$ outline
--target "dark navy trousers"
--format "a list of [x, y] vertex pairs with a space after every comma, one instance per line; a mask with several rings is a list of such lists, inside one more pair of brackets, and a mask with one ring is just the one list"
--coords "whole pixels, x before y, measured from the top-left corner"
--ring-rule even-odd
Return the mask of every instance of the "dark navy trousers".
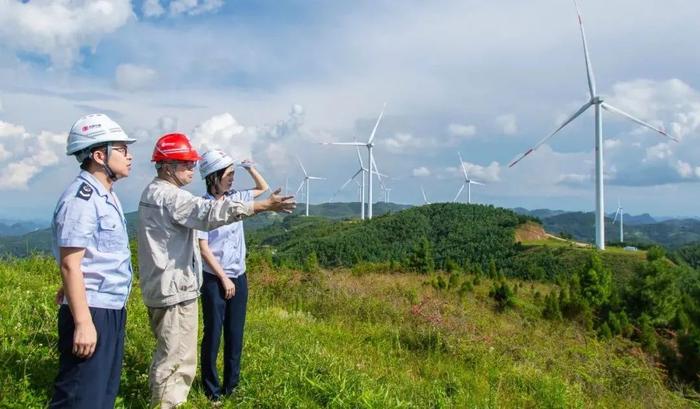
[[[203, 320], [203, 335], [200, 358], [202, 379], [205, 393], [210, 399], [217, 399], [222, 395], [230, 395], [239, 383], [241, 358], [248, 291], [247, 279], [245, 274], [231, 279], [236, 287], [235, 296], [228, 300], [224, 298], [223, 287], [217, 277], [204, 271], [204, 278], [201, 293]], [[224, 360], [223, 388], [220, 384], [217, 369], [217, 359], [222, 331], [224, 340]]]
[[126, 319], [126, 309], [115, 310], [89, 307], [97, 334], [97, 341], [94, 353], [89, 359], [79, 358], [72, 353], [74, 330], [74, 321], [68, 305], [61, 305], [58, 314], [58, 333], [59, 371], [55, 381], [53, 396], [49, 408], [114, 408], [116, 397], [118, 393], [123, 356]]

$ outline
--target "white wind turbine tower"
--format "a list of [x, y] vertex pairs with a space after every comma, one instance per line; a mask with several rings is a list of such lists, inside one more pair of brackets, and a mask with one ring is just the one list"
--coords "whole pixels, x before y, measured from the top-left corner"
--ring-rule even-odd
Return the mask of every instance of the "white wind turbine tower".
[[618, 206], [612, 223], [614, 225], [617, 219], [617, 218], [619, 214], [620, 236], [620, 243], [624, 243], [623, 219], [624, 215], [623, 214], [623, 209], [621, 206], [619, 198], [618, 200]]
[[374, 141], [377, 129], [382, 119], [386, 107], [386, 103], [384, 103], [382, 110], [366, 143], [358, 142], [325, 142], [322, 144], [331, 145], [340, 145], [361, 146], [365, 146], [368, 151], [368, 164], [370, 171], [368, 174], [368, 197], [367, 218], [372, 219], [373, 189], [373, 179], [372, 174], [374, 173], [371, 169], [376, 169], [376, 165], [373, 154]]
[[480, 185], [485, 185], [483, 183], [470, 179], [467, 171], [461, 156], [461, 153], [458, 152], [459, 159], [461, 168], [463, 172], [464, 177], [464, 181], [453, 201], [453, 202], [457, 202], [457, 201], [465, 186], [467, 186], [468, 194], [468, 201], [467, 203], [471, 204], [471, 184]]
[[329, 202], [333, 200], [333, 198], [347, 186], [351, 181], [355, 180], [358, 175], [361, 176], [361, 184], [359, 183], [357, 184], [361, 186], [360, 201], [361, 215], [361, 219], [364, 220], [365, 216], [365, 176], [368, 171], [364, 166], [359, 149], [357, 146], [357, 153], [358, 161], [360, 168], [338, 189], [329, 200]]
[[577, 11], [583, 47], [588, 82], [588, 86], [590, 99], [577, 111], [567, 119], [553, 132], [528, 150], [511, 163], [509, 167], [513, 166], [525, 157], [537, 149], [558, 132], [593, 105], [595, 116], [595, 180], [596, 202], [595, 208], [596, 226], [596, 247], [601, 250], [605, 249], [604, 214], [603, 162], [602, 108], [619, 115], [669, 138], [677, 142], [677, 140], [669, 135], [664, 131], [627, 113], [604, 102], [601, 96], [597, 93], [593, 71], [589, 56], [585, 33], [580, 11], [575, 0], [573, 0]]
[[300, 184], [295, 194], [299, 192], [305, 185], [306, 207], [305, 211], [305, 215], [309, 217], [309, 212], [310, 196], [309, 191], [310, 185], [309, 180], [326, 180], [326, 178], [313, 176], [309, 176], [304, 167], [300, 159], [297, 156], [297, 160], [304, 174], [304, 178]]

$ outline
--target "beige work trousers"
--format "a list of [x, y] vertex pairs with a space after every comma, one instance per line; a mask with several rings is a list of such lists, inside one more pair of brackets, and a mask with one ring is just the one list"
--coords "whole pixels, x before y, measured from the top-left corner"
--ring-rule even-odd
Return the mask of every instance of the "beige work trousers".
[[195, 376], [197, 361], [198, 307], [197, 299], [193, 299], [175, 305], [162, 308], [148, 308], [150, 325], [156, 339], [156, 347], [152, 360], [149, 376], [149, 381], [152, 407], [159, 405], [164, 409], [173, 408], [185, 402]]

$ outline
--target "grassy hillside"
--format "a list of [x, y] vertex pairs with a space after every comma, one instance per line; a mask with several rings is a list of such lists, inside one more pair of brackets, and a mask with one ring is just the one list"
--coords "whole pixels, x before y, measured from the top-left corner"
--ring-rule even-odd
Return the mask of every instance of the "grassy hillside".
[[[429, 276], [410, 274], [366, 274], [344, 270], [306, 272], [271, 268], [259, 259], [254, 259], [249, 274], [251, 293], [241, 384], [236, 395], [225, 402], [224, 407], [263, 408], [267, 407], [408, 408], [498, 408], [643, 407], [680, 408], [700, 406], [665, 388], [663, 375], [632, 342], [619, 337], [604, 342], [575, 324], [542, 320], [542, 302], [537, 294], [549, 291], [549, 285], [509, 281], [517, 290], [515, 307], [500, 313], [488, 295], [491, 282], [485, 278], [470, 291], [456, 292], [473, 275], [460, 275], [447, 289], [438, 290], [427, 284]], [[53, 345], [56, 340], [54, 294], [60, 277], [52, 260], [37, 257], [0, 263], [0, 296], [6, 301], [0, 307], [0, 407], [21, 408], [43, 407], [48, 399], [57, 359]], [[130, 299], [125, 363], [118, 407], [145, 407], [147, 397], [147, 370], [154, 343], [137, 286]], [[209, 407], [200, 388], [196, 385], [185, 408]]]

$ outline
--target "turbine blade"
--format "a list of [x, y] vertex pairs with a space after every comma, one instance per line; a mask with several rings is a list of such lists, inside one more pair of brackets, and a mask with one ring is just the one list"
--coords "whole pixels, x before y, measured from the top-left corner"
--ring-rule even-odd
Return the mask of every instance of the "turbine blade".
[[576, 8], [583, 46], [585, 59], [588, 84], [591, 100], [596, 96], [596, 89], [595, 80], [589, 54], [585, 33], [582, 16], [576, 0], [574, 2]]
[[295, 195], [299, 193], [302, 190], [305, 180], [302, 180], [302, 181], [299, 186], [295, 193]]
[[461, 168], [462, 168], [465, 179], [466, 180], [468, 180], [468, 175], [462, 159], [461, 154], [462, 153], [458, 152], [458, 155], [460, 163]]
[[470, 180], [469, 183], [479, 185], [485, 185], [484, 183], [472, 180]]
[[458, 191], [457, 194], [454, 199], [453, 202], [456, 202], [462, 192], [464, 188], [465, 184], [462, 184], [462, 185]]
[[358, 159], [361, 168], [364, 168], [364, 166], [361, 155], [359, 147], [359, 145], [356, 149]]
[[612, 222], [614, 225], [620, 212], [620, 208], [618, 208], [614, 216], [614, 218]]
[[624, 117], [638, 124], [654, 131], [676, 142], [680, 142], [678, 139], [670, 135], [665, 131], [655, 127], [654, 126], [623, 111], [617, 108], [606, 103], [601, 103], [602, 107], [608, 111], [615, 113]]
[[430, 202], [428, 200], [423, 187], [421, 184], [421, 189], [422, 195], [424, 199], [424, 203], [426, 204], [430, 204]]
[[541, 140], [527, 151], [520, 156], [515, 160], [509, 164], [509, 167], [512, 167], [520, 161], [525, 157], [536, 150], [548, 140], [556, 134], [567, 125], [589, 108], [593, 104], [590, 101], [585, 104], [575, 113], [571, 116], [563, 123], [553, 132], [549, 135]]
[[374, 140], [377, 129], [383, 117], [386, 106], [386, 101], [384, 104], [381, 112], [370, 135], [370, 137], [367, 143], [367, 144], [371, 144]]
[[382, 176], [386, 177], [386, 175], [380, 173], [377, 167], [376, 162], [374, 158], [374, 156], [372, 156], [372, 164], [371, 164], [374, 169], [375, 170], [370, 173], [373, 173], [377, 175], [381, 188], [384, 189], [385, 187], [384, 182], [383, 184]]
[[308, 176], [307, 178], [311, 180], [327, 180], [327, 178], [322, 177]]
[[326, 145], [335, 145], [354, 146], [366, 146], [366, 143], [356, 142], [321, 142], [321, 144]]
[[305, 176], [309, 176], [308, 175], [299, 157], [297, 156], [296, 158]]

